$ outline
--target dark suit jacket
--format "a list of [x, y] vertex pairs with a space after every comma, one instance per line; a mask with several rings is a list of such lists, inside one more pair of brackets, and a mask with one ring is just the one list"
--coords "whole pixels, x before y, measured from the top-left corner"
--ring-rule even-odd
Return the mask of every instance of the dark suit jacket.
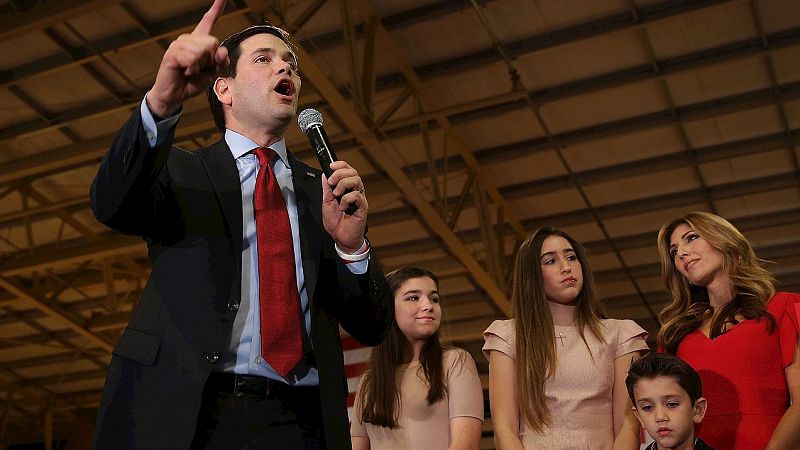
[[[149, 147], [138, 108], [120, 131], [103, 160], [91, 188], [92, 207], [97, 220], [121, 232], [142, 236], [147, 243], [151, 262], [151, 275], [129, 322], [114, 351], [107, 376], [97, 420], [93, 447], [100, 449], [188, 449], [193, 437], [204, 385], [209, 374], [226, 358], [241, 292], [242, 214], [240, 181], [233, 156], [224, 140], [192, 153], [171, 146], [172, 136], [154, 150]], [[327, 443], [332, 450], [350, 448], [346, 409], [347, 390], [339, 330], [339, 324], [364, 345], [378, 345], [392, 319], [393, 302], [377, 259], [372, 255], [367, 275], [353, 275], [335, 253], [333, 241], [322, 226], [320, 172], [290, 156], [300, 227], [301, 255], [312, 320], [310, 336], [320, 380], [321, 406]]]
[[[699, 438], [696, 438], [695, 444], [694, 446], [694, 450], [714, 450], [703, 441]], [[657, 444], [656, 442], [652, 442], [651, 444], [647, 446], [645, 450], [658, 450]]]

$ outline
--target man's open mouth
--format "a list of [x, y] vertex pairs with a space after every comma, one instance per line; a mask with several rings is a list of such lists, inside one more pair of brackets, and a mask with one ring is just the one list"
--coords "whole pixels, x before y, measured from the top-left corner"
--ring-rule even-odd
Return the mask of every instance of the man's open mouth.
[[274, 91], [281, 95], [286, 96], [293, 96], [295, 90], [294, 85], [292, 81], [288, 79], [283, 79], [278, 82], [274, 89]]

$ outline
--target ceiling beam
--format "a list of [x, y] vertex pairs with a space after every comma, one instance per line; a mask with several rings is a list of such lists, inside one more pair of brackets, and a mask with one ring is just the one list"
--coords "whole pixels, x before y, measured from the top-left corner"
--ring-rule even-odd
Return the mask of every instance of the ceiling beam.
[[[660, 209], [686, 206], [704, 202], [707, 194], [713, 199], [720, 199], [771, 191], [794, 187], [799, 183], [800, 175], [796, 172], [785, 173], [711, 186], [708, 193], [702, 191], [698, 188], [599, 206], [593, 208], [601, 219], [606, 219], [642, 213]], [[544, 216], [532, 217], [523, 220], [528, 229], [535, 229], [541, 226], [550, 225], [564, 226], [590, 222], [594, 220], [588, 207]], [[415, 219], [415, 214], [407, 208], [400, 207], [381, 211], [370, 216], [370, 224], [374, 227]], [[508, 201], [529, 199], [535, 194], [528, 191], [528, 182], [501, 188], [501, 192]], [[454, 196], [447, 200], [453, 205], [458, 199]], [[471, 204], [469, 200], [465, 203]]]
[[[785, 132], [769, 134], [698, 148], [691, 155], [684, 152], [677, 152], [576, 172], [573, 177], [584, 186], [611, 180], [617, 180], [630, 176], [637, 176], [680, 167], [691, 164], [699, 164], [783, 148], [786, 142]], [[34, 222], [52, 217], [49, 213], [56, 209], [65, 209], [70, 214], [90, 208], [88, 201], [84, 196], [65, 200], [48, 205], [42, 205], [26, 210], [15, 211], [0, 215], [0, 228], [9, 228], [23, 225], [26, 220]], [[533, 139], [475, 151], [478, 164], [487, 165], [500, 161], [507, 161], [527, 156], [533, 151], [539, 151], [538, 140]], [[563, 174], [522, 184], [505, 187], [513, 190], [525, 188], [532, 195], [544, 194], [571, 187], [571, 179]], [[362, 177], [373, 193], [393, 191], [395, 186], [384, 179], [382, 174], [377, 173]], [[450, 157], [445, 163], [442, 158], [436, 161], [437, 166], [441, 171], [445, 166], [451, 171], [465, 169], [465, 164], [460, 157]], [[405, 166], [403, 170], [417, 175], [421, 177], [428, 176], [428, 163], [418, 163]], [[186, 118], [188, 124], [178, 131], [193, 130], [192, 123], [205, 120], [204, 114], [195, 113]], [[0, 164], [0, 181], [3, 173], [18, 174], [19, 166], [15, 164], [4, 171]], [[789, 130], [792, 135], [800, 134], [800, 129]], [[69, 153], [69, 149], [62, 149], [61, 153]]]
[[[28, 179], [36, 179], [69, 169], [95, 163], [106, 153], [108, 143], [115, 135], [111, 134], [59, 148], [52, 151], [21, 158], [0, 164], [0, 186]], [[382, 127], [379, 134], [394, 135], [404, 130], [415, 132], [420, 121], [435, 121], [439, 117], [455, 118], [460, 125], [465, 123], [464, 114], [480, 114], [484, 110], [521, 102], [525, 93], [512, 92], [505, 95], [497, 96], [440, 109], [431, 114], [420, 115], [391, 122]], [[629, 76], [613, 73], [527, 93], [538, 103], [548, 102], [607, 88], [608, 78], [620, 83], [635, 81]], [[720, 53], [729, 54], [728, 45], [719, 48], [707, 50], [705, 56], [695, 53], [675, 58], [673, 63], [665, 63], [661, 74], [655, 74], [647, 68], [647, 75], [654, 78], [665, 73], [677, 73], [692, 69], [698, 69], [719, 61]], [[207, 112], [203, 110], [185, 114], [176, 130], [177, 140], [197, 134], [215, 134], [216, 130]], [[544, 137], [509, 146], [503, 149], [528, 152], [549, 149], [549, 142]], [[348, 148], [353, 137], [352, 133], [345, 133], [339, 136], [332, 136], [333, 145], [341, 151]], [[135, 104], [121, 105], [103, 105], [94, 109], [101, 112], [128, 110], [138, 105], [138, 100]], [[757, 43], [752, 44], [748, 41], [731, 46], [737, 53], [741, 47], [764, 50]], [[309, 152], [306, 142], [291, 142], [300, 155]], [[701, 110], [715, 105], [713, 101], [688, 106], [692, 110]], [[789, 40], [790, 45], [800, 45], [800, 31], [796, 30]], [[474, 153], [480, 161], [495, 152], [478, 151]], [[669, 110], [655, 114], [656, 119], [669, 120]], [[773, 37], [769, 40], [771, 48], [787, 40]], [[593, 134], [571, 133], [591, 140]], [[74, 115], [70, 116], [84, 121], [85, 117]], [[602, 124], [601, 128], [608, 128], [611, 124]], [[561, 143], [566, 136], [557, 136]]]
[[[87, 44], [85, 55], [81, 58], [74, 59], [65, 54], [51, 55], [9, 70], [0, 71], [0, 87], [6, 88], [11, 84], [22, 83], [32, 78], [43, 76], [99, 60], [102, 53], [114, 53], [157, 42], [162, 39], [168, 38], [172, 39], [178, 34], [191, 31], [209, 7], [205, 5], [191, 11], [166, 19], [161, 22], [148, 24], [150, 29], [156, 31], [156, 34], [148, 34], [141, 30], [127, 30], [121, 33]], [[58, 8], [62, 4], [71, 3], [80, 8], [93, 8], [89, 11], [84, 11], [81, 15], [98, 10], [98, 4], [107, 5], [112, 2], [121, 4], [122, 0], [49, 0], [41, 7]], [[43, 24], [36, 27], [29, 27], [27, 23], [20, 23], [16, 29], [20, 30], [24, 28], [28, 32], [35, 32], [54, 24], [62, 22], [67, 19], [58, 19], [53, 23]], [[225, 13], [220, 19], [225, 20], [243, 15], [249, 11], [245, 9], [237, 9]], [[42, 16], [33, 20], [49, 21], [49, 17]], [[228, 2], [226, 10], [235, 5], [240, 2]], [[10, 20], [15, 22], [21, 19]]]
[[35, 308], [48, 315], [87, 340], [92, 346], [97, 347], [110, 353], [113, 348], [111, 343], [84, 327], [80, 319], [65, 311], [55, 302], [49, 302], [21, 286], [14, 280], [4, 276], [0, 276], [0, 288], [1, 288], [18, 297], [27, 300], [33, 304]]
[[74, 266], [86, 260], [102, 259], [104, 257], [141, 251], [145, 248], [144, 243], [140, 238], [114, 233], [106, 233], [98, 236], [97, 240], [84, 245], [66, 248], [56, 248], [52, 251], [40, 251], [27, 257], [8, 260], [0, 265], [0, 275], [7, 277], [26, 274], [31, 272], [55, 267]]
[[[526, 232], [514, 208], [508, 206], [497, 188], [494, 181], [487, 173], [464, 142], [459, 138], [460, 134], [452, 125], [446, 115], [442, 114], [436, 117], [437, 124], [445, 131], [445, 138], [454, 145], [458, 153], [469, 168], [470, 171], [477, 175], [480, 182], [474, 189], [484, 189], [494, 203], [502, 209], [504, 218], [508, 223], [521, 242], [526, 236]], [[376, 23], [377, 38], [383, 43], [382, 51], [389, 53], [393, 61], [398, 65], [409, 84], [415, 88], [421, 101], [431, 110], [430, 104], [438, 95], [427, 85], [423, 83], [414, 69], [407, 61], [407, 56], [403, 53], [393, 37], [388, 32], [379, 19]], [[374, 17], [374, 12], [370, 3], [366, 1], [360, 0], [359, 5], [368, 16]]]
[[[775, 102], [774, 92], [769, 88], [687, 106], [679, 109], [677, 117], [665, 111], [569, 131], [555, 136], [558, 140], [567, 144], [583, 142], [605, 136], [618, 135], [629, 131], [633, 128], [653, 127], [670, 124], [665, 122], [686, 121], [734, 111], [741, 108], [761, 106]], [[0, 187], [38, 178], [70, 168], [96, 163], [106, 151], [107, 142], [114, 137], [109, 135], [88, 141], [69, 145], [50, 152], [41, 153], [0, 164]], [[545, 151], [550, 145], [546, 138], [537, 138], [510, 145], [487, 149], [476, 152], [479, 163], [486, 164], [501, 155], [506, 160], [539, 151]], [[770, 135], [709, 147], [709, 152], [697, 152], [695, 156], [701, 162], [710, 155], [723, 154], [736, 148], [746, 153], [750, 146], [775, 145], [774, 136]], [[175, 136], [180, 140], [210, 124], [206, 111], [197, 111], [184, 116]], [[569, 184], [567, 179], [557, 177], [533, 182], [529, 186], [533, 192], [540, 189], [551, 191]], [[667, 163], [674, 164], [676, 157], [667, 155], [646, 161], [641, 170], [657, 170], [660, 165]], [[800, 94], [800, 82], [782, 86], [786, 98], [797, 98]], [[408, 127], [406, 118], [386, 124], [387, 132], [398, 127]], [[635, 161], [621, 165], [630, 173], [636, 173], [639, 162]], [[579, 172], [577, 176], [592, 176], [590, 172], [586, 174]], [[429, 120], [427, 114], [416, 119]], [[681, 153], [679, 158], [685, 159], [687, 155]], [[613, 169], [609, 169], [611, 174], [617, 176]], [[444, 163], [439, 159], [438, 164]], [[552, 183], [549, 187], [544, 185]]]
[[124, 0], [48, 0], [22, 12], [7, 12], [0, 16], [0, 40], [5, 41], [28, 34], [38, 32], [44, 29], [64, 22], [76, 17], [96, 12], [100, 9], [107, 8]]
[[[731, 218], [730, 221], [741, 231], [745, 233], [761, 229], [793, 224], [800, 224], [800, 208], [795, 208], [738, 218]], [[378, 242], [375, 247], [382, 259], [387, 263], [391, 258], [409, 255], [409, 249], [414, 249], [416, 254], [439, 250], [441, 246], [437, 239], [429, 237], [395, 244], [382, 245]], [[632, 235], [619, 236], [613, 239], [614, 246], [621, 250], [628, 250], [656, 245], [657, 229], [649, 232]], [[608, 240], [603, 239], [582, 243], [591, 255], [597, 255], [612, 251]], [[465, 243], [470, 244], [480, 241], [480, 232], [476, 229], [468, 229], [460, 233], [462, 239]], [[526, 229], [533, 230], [540, 224], [535, 218], [522, 222]]]
[[[795, 29], [770, 34], [769, 46], [761, 46], [759, 39], [751, 39], [701, 51], [690, 55], [670, 59], [664, 64], [665, 70], [655, 75], [648, 65], [591, 78], [589, 83], [584, 80], [568, 83], [564, 86], [557, 86], [530, 93], [539, 104], [591, 90], [600, 90], [646, 78], [661, 77], [703, 64], [703, 59], [708, 59], [708, 63], [719, 63], [733, 56], [740, 57], [770, 52], [788, 45], [795, 45], [800, 38], [800, 33]], [[121, 108], [131, 108], [138, 104], [138, 98], [121, 105], [117, 99], [103, 99], [94, 104], [83, 105], [71, 110], [64, 111], [48, 121], [34, 120], [22, 123], [15, 124], [0, 130], [0, 140], [21, 137], [29, 133], [38, 133], [66, 126], [72, 123], [111, 113]], [[414, 68], [415, 72], [423, 79], [444, 75], [457, 69], [466, 70], [473, 66], [462, 67], [467, 60], [473, 64], [477, 61], [482, 65], [491, 63], [499, 57], [491, 47], [471, 54]], [[564, 39], [548, 34], [538, 35], [509, 43], [506, 47], [513, 49], [514, 57], [540, 50], [543, 42], [554, 45]], [[404, 77], [399, 73], [382, 76], [376, 83], [377, 90], [385, 90], [396, 86], [398, 81]], [[567, 35], [577, 39], [571, 26], [565, 33], [553, 32], [556, 36]], [[704, 8], [710, 6], [696, 1], [694, 6]], [[385, 19], [380, 23], [394, 23], [391, 19]], [[619, 23], [619, 17], [608, 22]], [[487, 55], [492, 59], [486, 61]], [[330, 43], [329, 38], [323, 41]], [[314, 37], [309, 40], [315, 42]]]
[[[126, 32], [87, 45], [90, 50], [85, 58], [62, 64], [48, 57], [29, 63], [23, 68], [18, 68], [13, 72], [0, 72], [0, 87], [5, 87], [6, 83], [23, 81], [25, 77], [36, 76], [95, 60], [101, 52], [118, 51], [154, 42], [192, 29], [208, 7], [204, 7], [172, 17], [157, 24], [150, 24], [150, 29], [161, 31], [157, 34], [137, 33]], [[529, 51], [542, 50], [611, 32], [642, 26], [629, 20], [625, 14], [619, 13], [603, 18], [528, 38], [528, 42], [535, 43], [536, 48]], [[451, 14], [471, 7], [468, 0], [433, 2], [433, 3], [397, 13], [380, 20], [388, 30], [405, 27], [422, 21], [439, 19], [443, 14]], [[737, 2], [742, 0], [707, 0], [691, 2], [666, 2], [641, 9], [645, 23], [651, 23], [727, 3]], [[330, 33], [308, 38], [308, 42], [304, 42], [305, 48], [327, 48], [341, 44], [344, 38], [342, 31], [338, 30]], [[97, 3], [109, 3], [102, 0], [83, 1], [77, 0], [50, 0], [51, 4], [67, 3], [75, 5]], [[222, 19], [242, 15], [253, 15], [249, 8], [245, 7], [224, 14]], [[226, 9], [237, 6], [238, 2], [228, 2]], [[526, 48], [532, 46], [516, 43], [515, 47]], [[39, 27], [31, 30], [38, 31]]]

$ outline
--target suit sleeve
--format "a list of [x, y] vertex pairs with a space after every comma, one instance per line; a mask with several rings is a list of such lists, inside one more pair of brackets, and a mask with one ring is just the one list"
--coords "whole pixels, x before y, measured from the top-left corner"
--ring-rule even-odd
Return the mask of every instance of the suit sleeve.
[[361, 275], [353, 274], [346, 265], [339, 258], [334, 255], [340, 290], [339, 300], [336, 305], [334, 314], [341, 325], [351, 336], [364, 345], [374, 346], [379, 344], [394, 319], [393, 312], [393, 298], [387, 284], [379, 261], [373, 251], [370, 257], [367, 273]]
[[92, 183], [90, 193], [92, 210], [98, 221], [123, 233], [144, 236], [148, 235], [148, 226], [154, 222], [157, 207], [167, 191], [166, 165], [172, 144], [174, 128], [170, 129], [170, 135], [154, 148], [150, 147], [146, 133], [142, 125], [141, 113], [137, 108], [115, 137], [110, 148], [102, 160], [97, 174]]

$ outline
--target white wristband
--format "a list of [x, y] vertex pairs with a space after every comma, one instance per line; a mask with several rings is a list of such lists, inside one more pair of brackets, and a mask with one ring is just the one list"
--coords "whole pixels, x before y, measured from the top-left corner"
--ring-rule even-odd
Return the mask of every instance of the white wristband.
[[339, 257], [343, 260], [347, 262], [356, 262], [365, 260], [369, 258], [369, 253], [370, 247], [368, 241], [364, 238], [364, 242], [355, 254], [350, 254], [343, 252], [335, 243], [335, 249]]

